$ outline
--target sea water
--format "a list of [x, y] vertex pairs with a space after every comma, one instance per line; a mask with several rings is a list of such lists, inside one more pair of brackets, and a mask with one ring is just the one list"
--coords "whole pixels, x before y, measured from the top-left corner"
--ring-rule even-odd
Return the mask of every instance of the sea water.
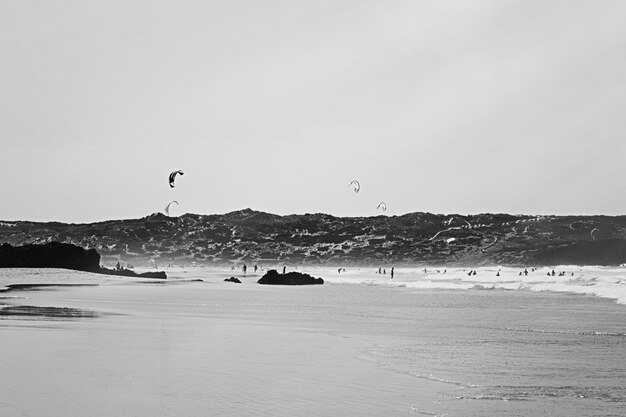
[[[25, 288], [0, 293], [0, 415], [70, 416], [89, 415], [147, 416], [152, 415], [265, 415], [342, 416], [365, 415], [514, 416], [626, 416], [626, 367], [623, 356], [626, 351], [626, 310], [623, 284], [626, 274], [623, 268], [557, 267], [553, 278], [550, 267], [519, 275], [520, 269], [478, 268], [476, 276], [467, 269], [394, 269], [394, 279], [371, 268], [300, 269], [326, 279], [323, 286], [291, 287], [261, 286], [255, 283], [262, 273], [244, 275], [238, 271], [192, 268], [168, 271], [167, 281], [120, 279], [60, 270], [0, 270], [0, 287], [18, 283], [58, 283], [66, 286]], [[238, 275], [243, 284], [224, 283], [223, 278]], [[94, 284], [98, 286], [70, 286], [66, 284]]]

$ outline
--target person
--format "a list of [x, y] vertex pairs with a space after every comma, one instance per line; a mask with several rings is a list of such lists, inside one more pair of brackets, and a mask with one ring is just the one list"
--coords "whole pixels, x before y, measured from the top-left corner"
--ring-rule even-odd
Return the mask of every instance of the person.
[[242, 268], [244, 276], [245, 274], [246, 276], [247, 267], [245, 263], [244, 264]]
[[286, 266], [283, 266], [283, 273], [282, 271], [283, 275], [286, 273]]
[[552, 269], [551, 276], [555, 276], [555, 271], [553, 270]]
[[379, 267], [378, 272], [380, 275], [382, 272], [382, 268]]
[[256, 273], [258, 268], [257, 264], [255, 264], [254, 267], [254, 272]]
[[338, 274], [342, 273], [341, 272], [341, 268], [338, 269]]
[[383, 269], [383, 274], [386, 274], [386, 269]]
[[496, 276], [499, 277], [500, 275], [500, 271], [497, 271], [497, 272]]
[[391, 270], [391, 279], [393, 279], [394, 275], [394, 267], [392, 267]]
[[116, 264], [115, 270], [116, 269], [118, 271], [121, 269], [119, 260]]
[[524, 275], [527, 276], [528, 274], [528, 272], [526, 268], [524, 270]]
[[474, 276], [478, 274], [477, 273], [474, 269], [473, 274]]

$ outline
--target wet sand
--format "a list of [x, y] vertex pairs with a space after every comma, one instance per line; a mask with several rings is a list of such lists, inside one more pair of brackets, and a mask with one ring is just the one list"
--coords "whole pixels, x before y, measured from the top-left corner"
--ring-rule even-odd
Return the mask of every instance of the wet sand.
[[[368, 326], [353, 330], [355, 316], [338, 317], [323, 289], [250, 286], [251, 279], [240, 285], [221, 282], [226, 274], [214, 274], [203, 282], [189, 280], [147, 285], [146, 281], [116, 280], [87, 277], [98, 286], [39, 287], [38, 291], [10, 291], [11, 298], [0, 299], [6, 310], [0, 318], [2, 337], [0, 371], [1, 408], [6, 415], [61, 416], [152, 416], [156, 415], [219, 416], [251, 415], [348, 416], [413, 415], [418, 412], [434, 413], [439, 400], [437, 392], [450, 388], [447, 384], [417, 378], [390, 370], [369, 359], [367, 353], [376, 344], [385, 344], [386, 336], [378, 336], [376, 328], [364, 331]], [[86, 277], [64, 271], [49, 279], [67, 283], [78, 283]]]

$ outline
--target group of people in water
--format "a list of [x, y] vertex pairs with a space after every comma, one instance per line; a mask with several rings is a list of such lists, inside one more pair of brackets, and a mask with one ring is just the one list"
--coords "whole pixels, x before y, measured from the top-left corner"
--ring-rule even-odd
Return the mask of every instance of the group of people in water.
[[[379, 267], [378, 271], [376, 271], [376, 273], [381, 274], [386, 274], [386, 269], [382, 268]], [[392, 267], [390, 271], [390, 274], [392, 280], [394, 276], [394, 267]]]
[[[379, 267], [375, 272], [375, 273], [384, 275], [388, 274], [386, 268]], [[526, 276], [530, 273], [526, 267], [524, 270], [519, 272], [517, 276]], [[471, 270], [466, 274], [469, 276], [475, 276], [478, 274], [476, 270]], [[243, 275], [246, 275], [248, 267], [244, 262], [242, 269]], [[556, 276], [555, 270], [547, 272], [547, 276]], [[392, 280], [394, 277], [394, 267], [391, 267], [390, 272], [390, 276]], [[346, 268], [338, 268], [338, 274], [341, 274], [342, 272], [346, 272]], [[259, 268], [256, 263], [253, 267], [253, 271], [256, 273]], [[567, 272], [562, 271], [558, 273], [558, 276], [565, 276]], [[282, 274], [286, 274], [286, 266], [283, 266]], [[427, 268], [424, 268], [424, 274], [429, 272]], [[500, 276], [500, 270], [497, 270], [496, 276]], [[119, 261], [115, 269], [120, 269]], [[530, 271], [535, 272], [536, 268], [532, 267]], [[231, 270], [235, 270], [235, 265], [231, 266]], [[447, 269], [443, 269], [443, 274], [447, 273]], [[438, 273], [441, 273], [440, 269], [435, 271]], [[575, 275], [572, 271], [571, 276]]]
[[[248, 266], [244, 263], [241, 269], [243, 273], [243, 275], [246, 275], [248, 268]], [[259, 268], [257, 264], [256, 263], [253, 267], [253, 272], [256, 273]], [[285, 274], [286, 272], [286, 266], [283, 266], [283, 270], [282, 273]], [[235, 265], [232, 265], [231, 267], [231, 271], [234, 271], [235, 269]]]

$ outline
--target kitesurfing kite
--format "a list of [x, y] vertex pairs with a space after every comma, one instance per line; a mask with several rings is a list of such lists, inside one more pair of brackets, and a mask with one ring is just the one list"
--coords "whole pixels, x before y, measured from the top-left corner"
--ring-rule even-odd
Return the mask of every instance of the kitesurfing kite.
[[354, 192], [357, 193], [360, 191], [360, 184], [357, 180], [353, 180], [347, 185], [349, 186], [353, 185], [354, 187]]
[[175, 171], [169, 174], [169, 184], [171, 188], [174, 188], [175, 186], [174, 182], [177, 174], [184, 175], [184, 173], [180, 170], [176, 171]]
[[169, 216], [169, 209], [171, 204], [176, 203], [176, 205], [179, 205], [178, 201], [174, 200], [170, 202], [166, 205], [165, 210], [166, 215]]
[[387, 207], [385, 203], [383, 202], [381, 202], [377, 207], [377, 209], [382, 209], [384, 213], [385, 210], [386, 212]]

